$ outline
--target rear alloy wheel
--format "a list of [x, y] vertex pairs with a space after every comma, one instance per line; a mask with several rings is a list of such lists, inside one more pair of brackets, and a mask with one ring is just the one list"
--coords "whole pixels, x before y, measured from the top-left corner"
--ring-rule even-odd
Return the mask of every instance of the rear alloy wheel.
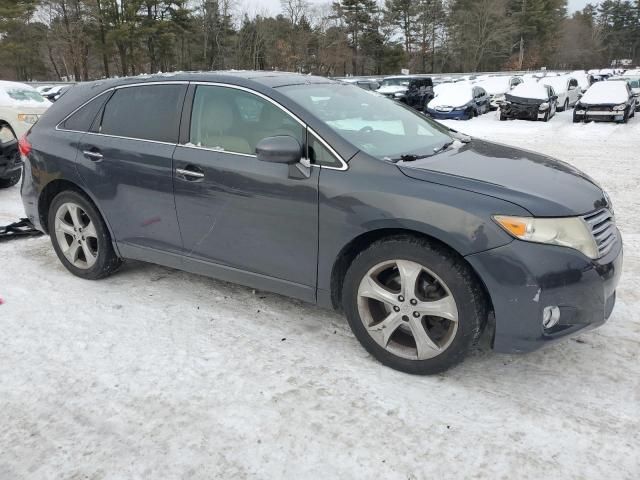
[[397, 370], [415, 374], [429, 374], [441, 372], [461, 361], [479, 334], [486, 317], [486, 307], [483, 293], [470, 269], [462, 259], [443, 248], [432, 246], [428, 241], [410, 237], [394, 237], [374, 243], [354, 260], [345, 278], [343, 297], [344, 308], [352, 330], [363, 346], [379, 361]]
[[49, 211], [48, 228], [54, 248], [60, 260], [67, 269], [76, 276], [87, 279], [97, 279], [107, 276], [112, 273], [121, 265], [121, 261], [115, 253], [109, 233], [104, 222], [92, 203], [79, 193], [74, 191], [69, 191], [59, 194], [53, 201]]
[[68, 202], [59, 206], [55, 216], [55, 232], [56, 240], [66, 258], [74, 267], [85, 270], [91, 268], [96, 262], [98, 255], [98, 243], [97, 232], [92, 220], [80, 206], [72, 202]]

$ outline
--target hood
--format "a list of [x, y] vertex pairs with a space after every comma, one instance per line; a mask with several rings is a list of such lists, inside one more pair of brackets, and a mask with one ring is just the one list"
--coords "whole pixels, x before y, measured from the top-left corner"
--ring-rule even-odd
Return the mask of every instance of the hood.
[[376, 91], [379, 93], [384, 94], [388, 94], [403, 93], [407, 91], [409, 87], [405, 86], [391, 85], [389, 86], [385, 86], [381, 87]]
[[474, 139], [468, 143], [455, 142], [454, 147], [434, 156], [412, 162], [401, 162], [397, 164], [401, 171], [409, 177], [446, 185], [502, 199], [521, 206], [535, 216], [546, 217], [556, 217], [581, 215], [608, 205], [603, 190], [588, 176], [566, 163], [540, 154], [489, 142]]

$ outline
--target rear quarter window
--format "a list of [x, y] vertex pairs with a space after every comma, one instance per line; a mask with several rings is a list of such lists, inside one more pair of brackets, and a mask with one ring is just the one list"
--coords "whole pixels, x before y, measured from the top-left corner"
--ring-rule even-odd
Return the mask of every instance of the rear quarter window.
[[130, 138], [174, 143], [178, 142], [180, 116], [187, 85], [180, 84], [156, 85], [150, 85], [120, 88], [116, 90], [104, 107], [99, 133]]
[[90, 101], [79, 109], [65, 120], [60, 126], [63, 129], [84, 132], [89, 131], [98, 113], [106, 101], [110, 97], [110, 93], [105, 93]]

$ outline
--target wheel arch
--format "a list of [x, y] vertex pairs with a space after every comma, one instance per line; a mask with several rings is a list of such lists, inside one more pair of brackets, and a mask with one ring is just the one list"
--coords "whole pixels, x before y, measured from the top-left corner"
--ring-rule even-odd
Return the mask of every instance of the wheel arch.
[[403, 236], [408, 236], [423, 239], [448, 250], [457, 256], [469, 267], [482, 289], [490, 311], [494, 311], [492, 298], [484, 281], [472, 265], [454, 248], [442, 240], [431, 235], [415, 230], [400, 228], [378, 228], [361, 234], [349, 241], [340, 251], [332, 267], [330, 283], [331, 289], [331, 301], [334, 309], [338, 310], [342, 310], [342, 294], [344, 279], [349, 267], [358, 254], [370, 246], [373, 242], [388, 238]]
[[46, 184], [40, 193], [38, 199], [38, 215], [41, 226], [45, 233], [49, 235], [48, 226], [48, 217], [51, 204], [54, 198], [60, 193], [66, 191], [73, 191], [80, 194], [86, 198], [100, 214], [108, 230], [117, 255], [120, 256], [112, 229], [105, 215], [89, 193], [83, 187], [72, 181], [65, 179], [55, 179]]

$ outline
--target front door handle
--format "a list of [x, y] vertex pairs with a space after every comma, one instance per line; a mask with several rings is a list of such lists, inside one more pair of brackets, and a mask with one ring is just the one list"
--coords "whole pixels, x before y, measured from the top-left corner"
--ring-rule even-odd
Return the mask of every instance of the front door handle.
[[191, 166], [187, 166], [186, 168], [176, 168], [176, 174], [184, 178], [185, 180], [192, 181], [201, 179], [205, 177], [205, 174], [199, 168]]
[[90, 150], [83, 150], [83, 155], [87, 158], [93, 161], [103, 160], [103, 155], [98, 151]]

